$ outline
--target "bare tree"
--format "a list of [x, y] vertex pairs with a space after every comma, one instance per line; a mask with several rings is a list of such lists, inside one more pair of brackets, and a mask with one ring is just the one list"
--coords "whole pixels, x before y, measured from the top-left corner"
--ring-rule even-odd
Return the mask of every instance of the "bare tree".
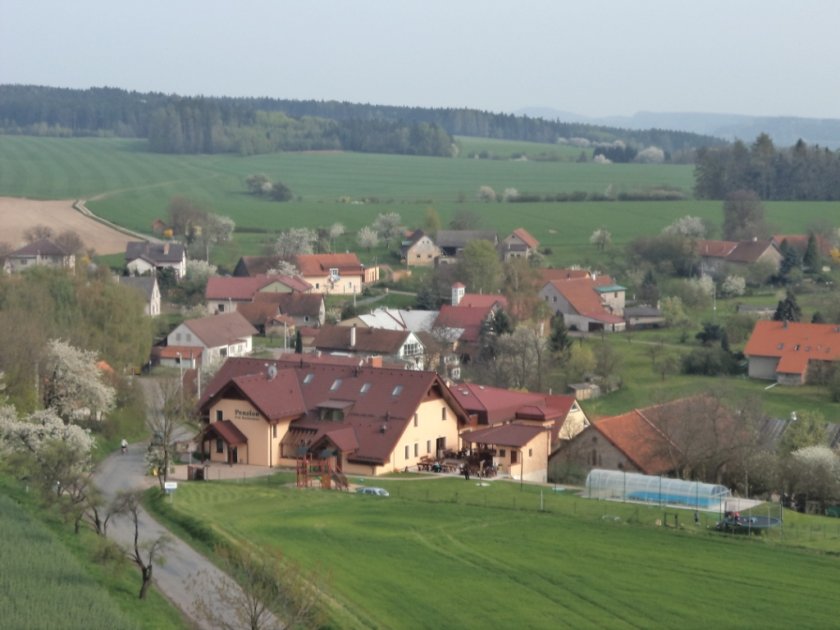
[[142, 543], [140, 541], [140, 529], [141, 491], [132, 491], [119, 494], [114, 501], [112, 509], [113, 513], [125, 516], [131, 520], [134, 528], [133, 543], [132, 547], [128, 552], [129, 557], [139, 569], [141, 576], [141, 587], [139, 593], [139, 599], [145, 599], [149, 587], [153, 576], [153, 570], [155, 563], [161, 564], [165, 552], [170, 543], [169, 537], [164, 535]]
[[176, 459], [176, 441], [183, 431], [191, 428], [191, 420], [189, 411], [191, 400], [186, 400], [182, 384], [176, 379], [157, 381], [153, 394], [155, 400], [150, 402], [147, 419], [147, 425], [152, 435], [152, 440], [146, 455], [147, 464], [158, 471], [158, 480], [162, 491], [171, 466]]
[[58, 234], [54, 240], [55, 244], [68, 254], [82, 254], [85, 250], [85, 245], [78, 233], [73, 230], [65, 230]]
[[25, 230], [23, 233], [23, 238], [28, 244], [42, 239], [48, 239], [53, 237], [54, 233], [53, 229], [48, 226], [42, 224], [38, 224]]
[[[200, 573], [194, 583], [197, 593], [193, 606], [197, 615], [208, 622], [212, 627], [232, 630], [244, 627], [254, 630], [269, 630], [294, 627], [307, 628], [319, 627], [322, 621], [321, 609], [318, 605], [324, 586], [311, 576], [306, 576], [301, 567], [278, 554], [266, 553], [262, 549], [259, 555], [251, 552], [218, 547], [214, 555], [221, 560], [224, 572], [236, 577], [239, 588], [233, 588], [225, 577], [209, 577]], [[275, 616], [275, 612], [282, 615], [283, 622]]]

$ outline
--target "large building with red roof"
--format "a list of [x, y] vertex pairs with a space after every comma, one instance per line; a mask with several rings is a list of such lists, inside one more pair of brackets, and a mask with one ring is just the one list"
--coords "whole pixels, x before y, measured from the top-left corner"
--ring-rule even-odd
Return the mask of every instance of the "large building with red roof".
[[361, 293], [365, 282], [373, 282], [378, 279], [376, 266], [367, 270], [354, 253], [341, 253], [339, 254], [308, 254], [295, 256], [294, 262], [301, 275], [313, 288], [313, 292], [327, 294], [352, 294]]
[[700, 259], [701, 274], [713, 274], [718, 272], [726, 266], [735, 269], [744, 269], [757, 264], [764, 264], [774, 272], [778, 270], [783, 257], [773, 239], [761, 240], [756, 239], [744, 241], [701, 240], [695, 242], [696, 251]]
[[272, 467], [295, 465], [301, 457], [308, 455], [331, 460], [331, 469], [346, 474], [377, 475], [416, 467], [422, 458], [441, 458], [446, 450], [460, 450], [459, 430], [467, 424], [469, 417], [436, 373], [359, 366], [358, 362], [314, 360], [300, 356], [286, 361], [239, 359], [227, 361], [206, 388], [198, 403], [205, 423], [201, 439], [203, 449], [213, 462], [240, 463]]
[[238, 304], [251, 303], [259, 293], [309, 293], [313, 287], [307, 282], [300, 278], [287, 275], [258, 275], [248, 277], [228, 276], [230, 277], [213, 276], [209, 278], [205, 291], [205, 300], [210, 313], [235, 311]]
[[749, 362], [748, 373], [751, 378], [774, 380], [781, 384], [794, 385], [802, 385], [808, 381], [809, 371], [820, 363], [824, 364], [840, 360], [840, 327], [836, 324], [817, 324], [761, 320], [757, 322], [743, 351]]
[[562, 315], [565, 325], [570, 329], [586, 332], [601, 331], [623, 331], [626, 326], [624, 318], [625, 288], [615, 283], [610, 276], [589, 274], [582, 275], [575, 274], [565, 279], [555, 279], [547, 281], [538, 294], [555, 315]]

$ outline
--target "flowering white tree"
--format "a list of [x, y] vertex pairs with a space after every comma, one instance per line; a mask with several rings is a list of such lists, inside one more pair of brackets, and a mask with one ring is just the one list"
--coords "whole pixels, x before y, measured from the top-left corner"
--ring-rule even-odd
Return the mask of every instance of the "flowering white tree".
[[285, 259], [289, 259], [297, 255], [313, 253], [314, 244], [317, 242], [317, 235], [314, 230], [307, 228], [290, 228], [280, 234], [275, 244], [275, 252], [278, 257]]
[[333, 244], [334, 240], [340, 237], [345, 233], [346, 229], [344, 225], [340, 222], [336, 222], [329, 227], [328, 231], [328, 235], [330, 242], [330, 249], [332, 252]]
[[728, 297], [739, 296], [743, 295], [745, 293], [746, 285], [746, 281], [744, 277], [736, 275], [728, 275], [723, 282], [721, 286], [721, 294]]
[[701, 218], [689, 215], [679, 218], [662, 230], [663, 234], [675, 236], [682, 236], [688, 238], [696, 238], [701, 239], [705, 237], [706, 233], [706, 226]]
[[394, 238], [399, 238], [403, 230], [402, 220], [399, 214], [395, 212], [380, 213], [373, 222], [372, 227], [377, 233], [380, 239], [389, 244]]
[[489, 202], [496, 201], [497, 197], [495, 190], [491, 187], [487, 185], [482, 185], [478, 191], [477, 196], [480, 201]]
[[215, 275], [217, 271], [217, 267], [203, 260], [197, 259], [189, 259], [186, 264], [185, 278], [190, 281], [206, 285], [207, 281], [211, 276]]
[[792, 452], [788, 474], [788, 482], [794, 492], [807, 494], [809, 498], [824, 502], [840, 498], [840, 457], [827, 446], [808, 446]]
[[266, 272], [269, 275], [274, 275], [299, 276], [300, 274], [299, 270], [293, 263], [283, 260], [279, 260], [274, 263], [273, 267]]
[[640, 151], [639, 151], [635, 158], [635, 162], [646, 163], [663, 163], [665, 160], [665, 153], [661, 148], [654, 146], [650, 146]]
[[6, 455], [13, 453], [26, 453], [39, 456], [49, 443], [59, 441], [67, 444], [74, 451], [86, 454], [90, 453], [94, 445], [94, 440], [89, 431], [73, 424], [67, 424], [52, 410], [44, 410], [35, 412], [22, 419], [18, 418], [15, 407], [7, 406], [0, 407], [0, 451]]
[[590, 237], [590, 243], [594, 244], [599, 250], [603, 251], [612, 241], [612, 235], [606, 228], [600, 227], [595, 230]]
[[115, 389], [103, 382], [103, 374], [97, 365], [97, 358], [94, 352], [76, 348], [68, 343], [57, 339], [49, 341], [46, 354], [42, 397], [45, 409], [53, 409], [66, 423], [86, 418], [97, 419], [111, 410], [115, 403]]
[[358, 244], [368, 250], [369, 250], [378, 245], [379, 239], [378, 235], [375, 229], [366, 225], [358, 231], [357, 238]]
[[504, 202], [509, 202], [514, 201], [518, 199], [519, 193], [517, 189], [512, 187], [504, 189], [502, 196]]

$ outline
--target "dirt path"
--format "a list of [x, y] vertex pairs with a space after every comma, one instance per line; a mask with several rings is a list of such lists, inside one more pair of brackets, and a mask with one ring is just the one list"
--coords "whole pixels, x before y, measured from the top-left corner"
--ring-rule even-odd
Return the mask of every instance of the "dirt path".
[[[241, 590], [235, 582], [203, 556], [152, 518], [144, 509], [140, 512], [140, 533], [142, 541], [151, 541], [164, 534], [168, 535], [172, 541], [165, 555], [165, 564], [154, 566], [154, 582], [160, 592], [177, 606], [200, 629], [215, 630], [215, 626], [197, 616], [193, 608], [197, 590], [194, 586], [199, 579], [203, 585], [224, 583], [226, 592]], [[97, 484], [106, 496], [106, 500], [110, 500], [120, 491], [148, 488], [156, 482], [145, 474], [145, 443], [129, 445], [127, 454], [114, 453], [101, 464], [96, 474]], [[134, 526], [128, 518], [120, 518], [109, 524], [108, 536], [126, 549], [133, 544]], [[213, 612], [226, 621], [230, 627], [242, 627], [242, 621], [236, 618], [235, 612], [220, 605], [217, 598], [209, 596], [205, 598], [219, 607]], [[148, 398], [153, 389], [149, 387], [144, 387]], [[173, 500], [177, 501], [177, 490]], [[138, 591], [140, 581], [138, 574]]]

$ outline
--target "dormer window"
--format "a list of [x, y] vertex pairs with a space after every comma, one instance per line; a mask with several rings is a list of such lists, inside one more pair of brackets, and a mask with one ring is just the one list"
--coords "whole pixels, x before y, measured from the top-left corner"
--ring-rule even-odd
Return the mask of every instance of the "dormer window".
[[362, 385], [360, 389], [360, 393], [363, 394], [367, 393], [369, 391], [371, 387], [371, 383], [366, 382]]
[[392, 391], [392, 396], [396, 397], [400, 395], [403, 390], [403, 386], [401, 385], [396, 385]]
[[342, 379], [336, 379], [332, 384], [330, 388], [330, 391], [335, 391], [340, 388], [340, 387], [342, 383]]
[[303, 380], [304, 385], [305, 384], [309, 384], [314, 378], [314, 374], [312, 373], [307, 373]]

